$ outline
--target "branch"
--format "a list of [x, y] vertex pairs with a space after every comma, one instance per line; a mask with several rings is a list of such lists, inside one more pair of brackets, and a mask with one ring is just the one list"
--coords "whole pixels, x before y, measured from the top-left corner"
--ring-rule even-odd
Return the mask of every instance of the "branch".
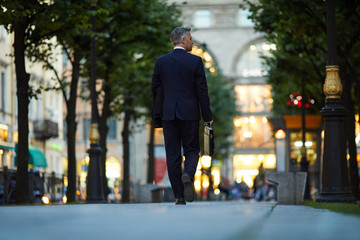
[[305, 14], [306, 12], [309, 16], [310, 17], [318, 22], [318, 23], [320, 27], [325, 33], [327, 32], [326, 23], [319, 18], [317, 14], [315, 14], [313, 10], [302, 1], [301, 2], [300, 4], [303, 5], [303, 9], [305, 9]]
[[359, 81], [357, 74], [356, 73], [355, 75], [356, 71], [352, 66], [347, 57], [347, 55], [344, 55], [344, 53], [341, 47], [339, 46], [338, 45], [338, 50], [339, 54], [343, 59], [345, 63], [345, 66], [348, 67], [350, 73], [355, 80], [357, 84]]
[[67, 49], [66, 44], [65, 42], [61, 42], [61, 44], [63, 51], [65, 51], [66, 54], [68, 58], [72, 65], [73, 65], [73, 61], [72, 61], [70, 53]]
[[63, 86], [62, 80], [59, 75], [57, 70], [54, 67], [49, 61], [50, 60], [42, 59], [42, 61], [46, 63], [46, 64], [49, 68], [49, 69], [53, 70], [54, 73], [56, 77], [56, 79], [60, 85], [61, 90], [63, 95], [66, 102], [68, 101], [66, 94], [64, 84]]
[[[313, 67], [316, 73], [320, 79], [323, 78], [323, 74], [321, 72], [318, 68], [319, 67], [315, 67], [317, 66], [313, 59], [311, 57], [308, 57], [308, 58], [312, 64]], [[307, 54], [309, 56], [311, 55], [311, 52], [307, 49], [305, 49], [305, 51]]]

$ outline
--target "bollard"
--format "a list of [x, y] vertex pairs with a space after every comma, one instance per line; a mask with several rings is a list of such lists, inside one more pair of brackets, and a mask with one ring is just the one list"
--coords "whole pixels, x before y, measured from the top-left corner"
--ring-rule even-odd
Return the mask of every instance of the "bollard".
[[276, 185], [277, 187], [277, 200], [278, 204], [291, 205], [299, 205], [303, 204], [305, 188], [307, 173], [303, 172], [277, 172], [270, 174], [266, 177], [268, 181]]

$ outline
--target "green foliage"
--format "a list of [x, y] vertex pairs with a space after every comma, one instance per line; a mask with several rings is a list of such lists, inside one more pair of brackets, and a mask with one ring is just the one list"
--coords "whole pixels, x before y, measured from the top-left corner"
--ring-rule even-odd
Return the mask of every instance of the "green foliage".
[[[280, 51], [274, 53], [273, 58], [267, 58], [266, 63], [270, 68], [268, 81], [272, 87], [273, 91], [273, 113], [282, 115], [283, 114], [292, 114], [296, 115], [301, 114], [301, 108], [291, 106], [287, 103], [290, 99], [289, 95], [295, 92], [301, 92], [301, 82], [303, 77], [305, 83], [305, 99], [315, 99], [315, 104], [306, 110], [308, 114], [319, 114], [320, 109], [323, 107], [324, 103], [323, 101], [324, 97], [322, 90], [323, 79], [313, 74], [315, 73], [304, 70], [297, 69], [296, 65], [299, 61], [299, 57], [292, 57]], [[307, 61], [303, 61], [304, 64]]]
[[[21, 1], [15, 0], [1, 0], [0, 3], [1, 6], [0, 11], [0, 25], [3, 25], [9, 33], [15, 32], [15, 25], [19, 23], [23, 24], [24, 28], [24, 41], [25, 47], [24, 52], [31, 51], [38, 46], [44, 41], [49, 38], [50, 32], [42, 29], [43, 24], [51, 20], [51, 17], [49, 13], [49, 9], [48, 5], [40, 1], [32, 0]], [[28, 93], [28, 97], [30, 98], [34, 97], [35, 98], [41, 93], [41, 89], [35, 88], [30, 86]], [[18, 45], [13, 47], [19, 47]]]
[[[261, 0], [255, 4], [250, 1], [246, 1], [242, 7], [248, 7], [252, 13], [250, 17], [255, 23], [255, 30], [266, 33], [266, 39], [270, 42], [276, 44], [277, 48], [272, 57], [265, 58], [266, 63], [269, 67], [269, 82], [273, 88], [274, 99], [273, 110], [276, 114], [299, 114], [300, 110], [288, 106], [287, 101], [290, 93], [301, 91], [301, 77], [303, 72], [306, 85], [306, 98], [310, 97], [315, 98], [316, 103], [314, 108], [307, 110], [313, 114], [318, 114], [321, 108], [324, 104], [324, 95], [322, 89], [325, 78], [325, 68], [327, 56], [326, 13], [326, 2], [321, 1], [301, 0], [293, 1], [279, 0], [271, 1]], [[338, 60], [340, 67], [340, 72], [343, 83], [348, 81], [352, 84], [359, 84], [359, 69], [357, 68], [359, 61], [359, 50], [360, 46], [359, 35], [360, 30], [359, 23], [360, 5], [358, 0], [351, 1], [336, 1], [336, 13]]]
[[[178, 20], [180, 14], [175, 5], [168, 5], [165, 1], [151, 0], [125, 0], [123, 1], [99, 1], [99, 7], [107, 10], [107, 14], [97, 19], [98, 39], [97, 37], [98, 55], [97, 63], [98, 69], [98, 78], [103, 79], [102, 89], [99, 95], [103, 96], [100, 100], [101, 102], [106, 94], [109, 98], [111, 103], [110, 110], [112, 115], [119, 115], [126, 110], [130, 111], [134, 120], [143, 116], [149, 116], [149, 111], [152, 99], [152, 95], [150, 89], [150, 85], [153, 67], [156, 57], [168, 52], [171, 48], [169, 38], [170, 31], [181, 23]], [[128, 99], [124, 105], [126, 96]]]

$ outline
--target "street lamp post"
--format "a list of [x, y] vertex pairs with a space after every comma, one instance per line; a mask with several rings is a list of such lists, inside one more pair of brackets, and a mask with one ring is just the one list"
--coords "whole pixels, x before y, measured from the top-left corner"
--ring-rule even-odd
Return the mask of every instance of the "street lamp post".
[[101, 149], [98, 142], [99, 141], [98, 120], [99, 116], [98, 115], [97, 101], [96, 88], [96, 41], [95, 37], [96, 33], [96, 1], [92, 1], [91, 4], [94, 14], [92, 17], [92, 27], [93, 35], [91, 41], [91, 85], [91, 103], [92, 107], [91, 116], [91, 127], [89, 136], [90, 144], [90, 149], [87, 151], [89, 155], [90, 159], [87, 177], [87, 192], [86, 201], [90, 203], [100, 203], [105, 202], [103, 191], [102, 176], [100, 160]]
[[345, 120], [345, 110], [342, 104], [341, 99], [342, 87], [339, 75], [339, 67], [336, 60], [336, 46], [335, 23], [335, 11], [334, 0], [327, 0], [327, 24], [328, 46], [328, 64], [326, 67], [326, 78], [324, 86], [324, 92], [326, 96], [325, 105], [321, 111], [324, 121], [324, 145], [323, 156], [321, 164], [321, 184], [319, 196], [316, 199], [317, 202], [343, 202], [354, 203], [357, 201], [352, 194], [350, 189], [347, 164], [346, 155]]

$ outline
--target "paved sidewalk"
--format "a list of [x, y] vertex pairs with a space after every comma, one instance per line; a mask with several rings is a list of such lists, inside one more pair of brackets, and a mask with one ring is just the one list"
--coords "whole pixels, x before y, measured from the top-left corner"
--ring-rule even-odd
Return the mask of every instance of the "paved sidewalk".
[[164, 239], [168, 240], [179, 239], [185, 240], [192, 239], [237, 239], [250, 240], [254, 239], [269, 240], [323, 239], [329, 240], [360, 239], [360, 217], [335, 213], [325, 210], [321, 210], [303, 206], [287, 206], [277, 205], [273, 202], [259, 202], [231, 201], [229, 202], [197, 202], [189, 203], [185, 206], [177, 206], [173, 203], [131, 204], [86, 204], [43, 206], [20, 206], [0, 207], [0, 240], [7, 240], [61, 240], [85, 239], [89, 240], [136, 239], [159, 240]]

